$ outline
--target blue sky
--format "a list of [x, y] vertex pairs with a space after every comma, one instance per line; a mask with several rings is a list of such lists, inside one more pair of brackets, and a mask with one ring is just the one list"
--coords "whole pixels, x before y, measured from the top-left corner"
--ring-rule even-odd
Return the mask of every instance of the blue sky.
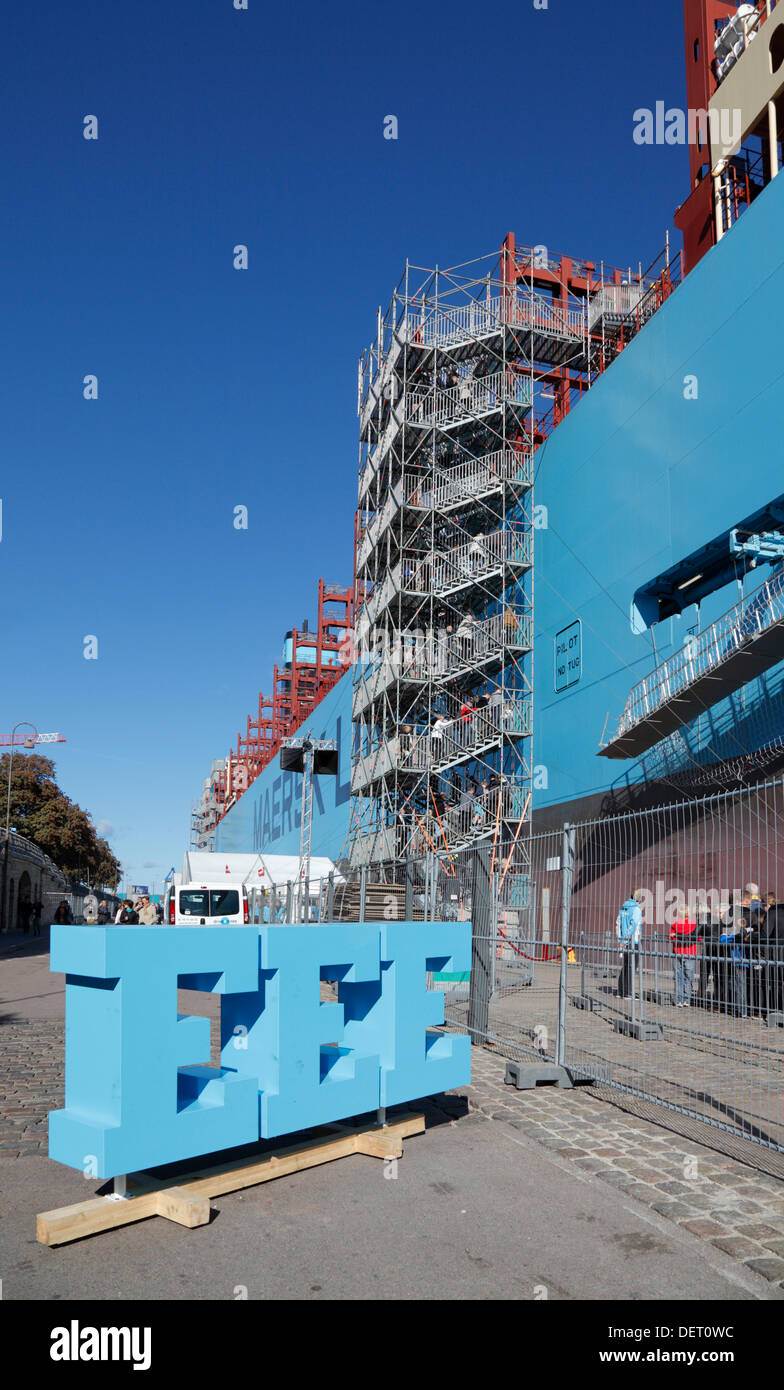
[[[521, 242], [621, 265], [652, 261], [688, 188], [688, 155], [683, 147], [640, 147], [632, 139], [634, 109], [685, 103], [681, 0], [649, 10], [612, 0], [598, 8], [563, 0], [483, 13], [474, 3], [356, 4], [233, 7], [233, 0], [140, 0], [131, 6], [39, 0], [9, 13], [3, 48], [2, 409], [0, 582], [3, 608], [0, 729], [24, 718], [68, 737], [55, 753], [59, 783], [104, 828], [132, 883], [159, 879], [187, 848], [190, 805], [214, 756], [224, 755], [271, 676], [286, 628], [314, 616], [317, 578], [350, 583], [357, 458], [356, 363], [405, 263], [450, 265], [495, 250], [510, 229]], [[232, 248], [249, 246], [249, 270], [233, 269]], [[250, 509], [247, 533], [232, 527], [237, 504]], [[83, 139], [83, 118], [98, 116], [98, 141]], [[98, 375], [98, 400], [83, 400], [86, 374]], [[384, 116], [398, 117], [398, 141], [383, 139]], [[86, 635], [98, 637], [98, 660], [83, 659]]]

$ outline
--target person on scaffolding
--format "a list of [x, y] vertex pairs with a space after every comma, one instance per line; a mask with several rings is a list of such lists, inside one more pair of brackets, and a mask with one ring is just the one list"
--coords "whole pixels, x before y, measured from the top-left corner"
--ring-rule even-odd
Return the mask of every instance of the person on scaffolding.
[[635, 966], [638, 959], [642, 928], [642, 903], [644, 899], [644, 890], [638, 888], [622, 905], [617, 916], [615, 926], [621, 954], [621, 967], [618, 979], [617, 994], [621, 999], [631, 999]]

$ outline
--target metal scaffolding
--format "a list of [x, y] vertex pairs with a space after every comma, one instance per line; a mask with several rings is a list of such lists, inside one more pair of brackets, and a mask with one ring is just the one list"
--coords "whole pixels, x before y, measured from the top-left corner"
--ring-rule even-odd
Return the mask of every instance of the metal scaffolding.
[[379, 315], [377, 337], [359, 367], [360, 471], [356, 556], [354, 730], [350, 859], [355, 864], [429, 853], [449, 856], [466, 845], [518, 833], [518, 852], [524, 857], [530, 806], [532, 707], [532, 442], [533, 364], [529, 340], [548, 327], [517, 312], [532, 305], [518, 296], [496, 257], [496, 274], [478, 263], [446, 271], [407, 267], [386, 317]]
[[378, 312], [376, 338], [360, 361], [358, 387], [360, 432], [358, 506], [355, 530], [355, 628], [350, 859], [354, 865], [430, 853], [449, 863], [452, 855], [474, 843], [514, 843], [515, 882], [524, 882], [530, 833], [533, 660], [533, 456], [536, 449], [669, 294], [674, 285], [668, 254], [658, 273], [611, 270], [595, 263], [551, 256], [545, 247], [517, 247], [510, 233], [498, 254], [445, 270], [407, 266], [386, 313]]

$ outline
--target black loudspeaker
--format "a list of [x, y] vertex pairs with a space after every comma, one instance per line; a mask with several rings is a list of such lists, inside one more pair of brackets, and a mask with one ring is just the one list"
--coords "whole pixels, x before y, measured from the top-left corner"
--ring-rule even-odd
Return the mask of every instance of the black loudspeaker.
[[337, 776], [338, 772], [338, 750], [314, 750], [314, 764], [313, 769], [314, 773]]
[[280, 767], [282, 771], [304, 772], [304, 751], [300, 748], [284, 748], [280, 749]]

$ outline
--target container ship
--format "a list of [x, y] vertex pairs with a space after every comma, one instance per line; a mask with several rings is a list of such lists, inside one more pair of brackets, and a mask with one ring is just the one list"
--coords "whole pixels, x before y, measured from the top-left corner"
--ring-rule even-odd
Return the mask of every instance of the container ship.
[[214, 762], [193, 815], [192, 843], [222, 851], [298, 853], [301, 836], [298, 774], [281, 769], [281, 747], [295, 734], [335, 742], [338, 776], [315, 778], [311, 852], [354, 867], [461, 849], [500, 838], [523, 847], [533, 830], [747, 786], [784, 768], [784, 471], [780, 430], [782, 368], [777, 335], [784, 316], [784, 179], [779, 178], [784, 123], [784, 5], [685, 0], [686, 110], [665, 114], [687, 131], [691, 189], [674, 216], [683, 249], [666, 243], [654, 263], [616, 267], [505, 237], [499, 251], [444, 271], [407, 265], [358, 368], [359, 466], [352, 583], [320, 586], [317, 623], [286, 634], [282, 665], [228, 757]]

